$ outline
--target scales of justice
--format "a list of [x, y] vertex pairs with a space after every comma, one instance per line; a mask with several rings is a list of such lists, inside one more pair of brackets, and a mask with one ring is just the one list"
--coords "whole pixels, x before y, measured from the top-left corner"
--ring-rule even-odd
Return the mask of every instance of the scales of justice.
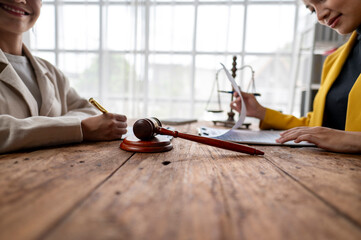
[[[232, 86], [232, 91], [219, 90], [219, 73], [225, 69], [221, 68], [216, 72], [214, 84], [213, 84], [210, 96], [207, 102], [206, 109], [207, 112], [215, 113], [219, 113], [223, 112], [221, 105], [221, 101], [220, 94], [222, 93], [231, 95], [230, 100], [230, 104], [234, 99], [234, 90]], [[232, 64], [231, 75], [235, 80], [237, 75], [236, 76], [237, 71], [241, 71], [247, 68], [251, 69], [251, 78], [249, 82], [245, 92], [253, 94], [255, 96], [260, 96], [260, 93], [256, 93], [255, 82], [255, 77], [254, 79], [255, 72], [250, 65], [245, 65], [237, 69], [237, 57], [233, 55], [233, 60]], [[226, 127], [233, 127], [236, 122], [234, 118], [235, 117], [235, 113], [231, 107], [229, 112], [227, 112], [228, 118], [225, 120], [213, 120], [214, 125], [220, 124]], [[216, 109], [210, 109], [209, 107], [215, 87], [216, 89], [217, 102], [218, 108]], [[248, 129], [251, 124], [249, 123], [243, 123], [242, 129]], [[252, 88], [251, 91], [248, 89]]]

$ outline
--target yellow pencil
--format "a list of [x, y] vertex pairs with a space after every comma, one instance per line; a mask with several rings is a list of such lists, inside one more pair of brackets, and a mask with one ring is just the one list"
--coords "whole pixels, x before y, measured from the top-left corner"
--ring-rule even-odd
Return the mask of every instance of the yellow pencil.
[[89, 102], [93, 105], [103, 113], [107, 113], [108, 111], [100, 105], [97, 101], [92, 98], [91, 99], [90, 97]]

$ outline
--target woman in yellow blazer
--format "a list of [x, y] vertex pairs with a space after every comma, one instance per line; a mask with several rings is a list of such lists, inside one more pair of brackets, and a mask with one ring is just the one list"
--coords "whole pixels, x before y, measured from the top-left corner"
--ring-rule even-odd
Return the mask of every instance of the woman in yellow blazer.
[[100, 115], [85, 99], [80, 97], [74, 89], [70, 87], [67, 78], [55, 67], [45, 60], [33, 56], [22, 43], [22, 34], [30, 29], [36, 22], [40, 14], [41, 0], [0, 0], [0, 153], [33, 147], [78, 142], [85, 140], [109, 140], [118, 139], [127, 132], [126, 116], [122, 115], [109, 113]]
[[[312, 12], [316, 12], [318, 20], [321, 24], [329, 26], [341, 34], [352, 34], [348, 42], [341, 47], [327, 58], [324, 63], [321, 81], [321, 86], [314, 100], [313, 107], [313, 112], [308, 113], [306, 117], [298, 118], [291, 115], [286, 115], [274, 110], [261, 106], [252, 94], [242, 93], [247, 109], [247, 116], [255, 117], [261, 120], [260, 125], [260, 129], [289, 129], [281, 134], [281, 136], [277, 141], [281, 143], [292, 140], [296, 142], [307, 141], [314, 143], [318, 146], [327, 150], [339, 152], [361, 152], [361, 58], [361, 2], [358, 0], [325, 0], [321, 1], [311, 0], [304, 0], [306, 7]], [[231, 107], [237, 111], [241, 111], [241, 100], [239, 96], [235, 96], [238, 97], [231, 103]], [[337, 109], [339, 103], [345, 109]], [[344, 94], [343, 99], [340, 93], [340, 91]]]

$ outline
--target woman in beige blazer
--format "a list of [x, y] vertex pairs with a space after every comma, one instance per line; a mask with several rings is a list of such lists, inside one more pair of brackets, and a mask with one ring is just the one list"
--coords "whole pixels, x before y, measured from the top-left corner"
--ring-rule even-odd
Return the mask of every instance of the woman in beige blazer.
[[[99, 115], [95, 108], [90, 105], [86, 99], [80, 97], [74, 89], [70, 87], [67, 78], [55, 67], [45, 60], [33, 56], [22, 42], [22, 34], [32, 28], [39, 16], [42, 3], [41, 0], [0, 0], [0, 153], [34, 147], [79, 142], [85, 140], [94, 141], [119, 139], [127, 130], [126, 116], [122, 115], [109, 113]], [[10, 58], [17, 58], [22, 55], [31, 65], [31, 71], [25, 76], [35, 76], [28, 79], [40, 94], [36, 97], [23, 79], [27, 77], [21, 78], [18, 72], [9, 61]]]
[[[289, 129], [281, 134], [281, 136], [277, 141], [281, 143], [292, 140], [296, 142], [305, 141], [311, 142], [324, 149], [337, 152], [342, 152], [361, 153], [361, 100], [360, 100], [361, 88], [361, 0], [303, 0], [306, 6], [312, 13], [316, 13], [318, 20], [320, 24], [326, 25], [341, 34], [352, 34], [348, 42], [327, 58], [324, 64], [321, 81], [321, 86], [315, 98], [313, 106], [313, 112], [308, 113], [306, 117], [298, 118], [261, 106], [252, 94], [242, 93], [246, 106], [248, 116], [255, 117], [261, 120], [260, 129]], [[241, 111], [241, 98], [236, 95], [237, 99], [231, 103], [231, 107], [237, 111]]]

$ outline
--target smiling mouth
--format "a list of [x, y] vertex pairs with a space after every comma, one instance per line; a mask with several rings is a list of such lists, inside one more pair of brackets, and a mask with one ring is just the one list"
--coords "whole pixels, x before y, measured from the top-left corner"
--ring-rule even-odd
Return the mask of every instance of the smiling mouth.
[[29, 15], [29, 13], [25, 11], [18, 8], [15, 8], [8, 5], [2, 4], [1, 3], [1, 8], [8, 12], [18, 15]]
[[338, 22], [341, 15], [341, 14], [331, 19], [327, 22], [327, 25], [332, 28], [335, 27], [335, 26]]

